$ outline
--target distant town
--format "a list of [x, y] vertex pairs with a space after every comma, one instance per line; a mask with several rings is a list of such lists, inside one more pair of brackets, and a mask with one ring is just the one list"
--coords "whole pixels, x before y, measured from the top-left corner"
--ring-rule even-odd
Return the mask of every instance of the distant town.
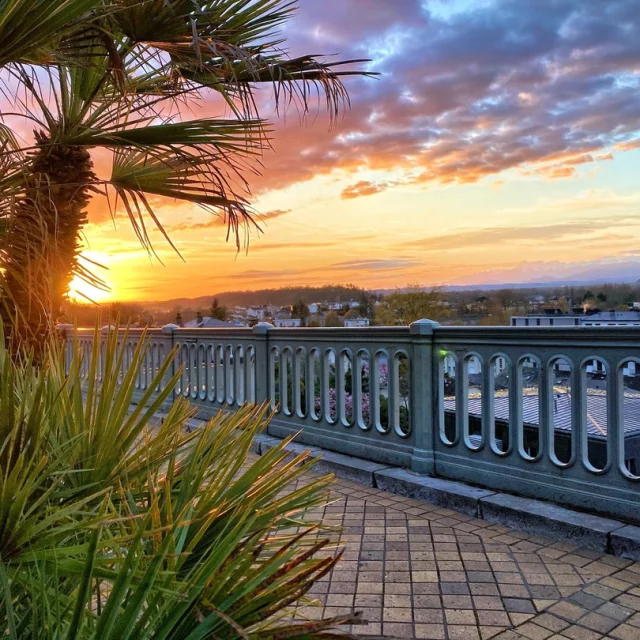
[[640, 283], [553, 287], [458, 290], [453, 291], [441, 288], [427, 288], [415, 285], [391, 291], [367, 290], [353, 286], [293, 287], [255, 291], [228, 292], [192, 299], [179, 299], [150, 303], [116, 302], [101, 305], [70, 303], [60, 321], [76, 323], [80, 326], [93, 326], [97, 319], [119, 318], [120, 322], [140, 326], [162, 326], [170, 323], [185, 327], [251, 327], [260, 322], [267, 322], [279, 328], [318, 327], [366, 327], [374, 325], [405, 325], [421, 318], [428, 318], [446, 325], [527, 326], [584, 326], [640, 324]]

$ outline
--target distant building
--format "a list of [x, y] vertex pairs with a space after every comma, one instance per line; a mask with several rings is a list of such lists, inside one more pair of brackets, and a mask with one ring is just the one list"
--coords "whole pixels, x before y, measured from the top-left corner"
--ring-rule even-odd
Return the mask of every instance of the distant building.
[[296, 328], [301, 327], [302, 322], [300, 318], [290, 318], [276, 317], [274, 320], [274, 326], [278, 328]]
[[267, 315], [268, 310], [266, 306], [255, 306], [247, 308], [246, 314], [248, 318], [253, 318], [258, 320], [263, 321]]
[[310, 314], [316, 314], [319, 312], [321, 304], [316, 302], [317, 303], [311, 303], [307, 305]]
[[205, 316], [203, 316], [199, 311], [195, 319], [181, 325], [187, 328], [229, 328], [236, 326], [233, 323], [220, 320]]
[[356, 309], [360, 308], [361, 304], [360, 301], [356, 300], [350, 300], [348, 304], [348, 307], [351, 309]]
[[351, 319], [345, 319], [344, 323], [344, 327], [348, 328], [361, 327], [370, 327], [370, 320], [367, 318], [353, 318]]
[[529, 314], [525, 316], [512, 316], [511, 321], [511, 326], [516, 327], [536, 326], [540, 327], [559, 326], [593, 327], [616, 326], [640, 326], [640, 308], [626, 311], [609, 310], [611, 311], [589, 310], [582, 313], [564, 313], [558, 309], [548, 309], [542, 314]]

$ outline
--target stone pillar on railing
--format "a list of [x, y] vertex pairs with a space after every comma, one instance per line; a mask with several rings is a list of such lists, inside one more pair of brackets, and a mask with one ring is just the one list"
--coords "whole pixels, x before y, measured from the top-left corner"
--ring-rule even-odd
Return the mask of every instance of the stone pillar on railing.
[[[170, 323], [171, 324], [164, 325], [161, 329], [166, 341], [164, 358], [168, 357], [174, 347], [174, 332], [179, 328], [178, 325]], [[176, 373], [176, 358], [174, 353], [173, 356], [170, 367], [165, 375], [165, 379], [162, 383], [162, 389], [166, 388], [166, 386]], [[171, 392], [165, 403], [165, 408], [169, 409], [175, 398], [175, 386]]]
[[269, 373], [270, 369], [269, 362], [269, 331], [274, 328], [270, 323], [260, 322], [253, 327], [255, 355], [255, 396], [256, 404], [260, 405], [269, 400]]
[[435, 474], [435, 456], [434, 451], [437, 426], [435, 419], [435, 392], [437, 382], [434, 378], [434, 365], [437, 357], [434, 352], [434, 329], [440, 325], [436, 322], [427, 319], [423, 319], [413, 323], [410, 327], [410, 331], [412, 338], [412, 368], [410, 373], [411, 399], [411, 410], [410, 414], [414, 436], [414, 451], [412, 459], [412, 470], [417, 473], [431, 475]]

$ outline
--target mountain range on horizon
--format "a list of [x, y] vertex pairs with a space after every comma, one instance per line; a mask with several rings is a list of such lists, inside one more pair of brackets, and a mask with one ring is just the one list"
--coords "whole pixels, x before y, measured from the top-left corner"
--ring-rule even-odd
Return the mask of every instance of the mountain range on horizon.
[[[622, 261], [608, 260], [598, 262], [570, 263], [529, 263], [515, 268], [479, 272], [471, 282], [467, 277], [462, 283], [454, 280], [440, 285], [444, 291], [494, 290], [510, 288], [517, 289], [539, 289], [568, 286], [594, 286], [606, 284], [632, 284], [640, 281], [640, 258]], [[175, 298], [161, 301], [145, 302], [146, 305], [163, 307], [208, 306], [214, 297], [218, 297], [223, 304], [242, 304], [236, 301], [238, 298], [259, 299], [262, 293], [266, 301], [275, 292], [290, 292], [295, 297], [307, 291], [315, 293], [324, 300], [324, 295], [332, 291], [340, 298], [357, 297], [364, 288], [337, 285], [324, 287], [293, 286], [276, 289], [263, 289], [221, 292], [192, 298]], [[366, 290], [379, 295], [385, 295], [393, 291], [406, 290], [406, 286], [397, 288], [371, 288]], [[244, 304], [259, 304], [252, 301]]]

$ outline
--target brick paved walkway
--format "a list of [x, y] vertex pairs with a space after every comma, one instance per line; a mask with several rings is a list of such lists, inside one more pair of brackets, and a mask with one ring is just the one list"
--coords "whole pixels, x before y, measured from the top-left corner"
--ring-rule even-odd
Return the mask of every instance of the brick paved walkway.
[[295, 617], [313, 619], [360, 610], [369, 624], [352, 628], [354, 634], [377, 637], [441, 640], [548, 640], [570, 639], [575, 640], [640, 640], [640, 564], [538, 536], [533, 536], [439, 507], [338, 479], [334, 488], [334, 503], [317, 513], [325, 521], [342, 527], [341, 543], [347, 548], [342, 561], [332, 574], [313, 588], [314, 605], [298, 608]]

